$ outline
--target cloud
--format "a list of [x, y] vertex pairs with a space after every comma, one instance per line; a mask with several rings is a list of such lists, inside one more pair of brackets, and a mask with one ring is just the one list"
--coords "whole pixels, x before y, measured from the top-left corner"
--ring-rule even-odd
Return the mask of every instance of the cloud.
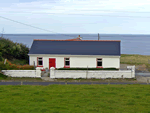
[[[49, 1], [45, 0], [43, 1], [37, 1], [18, 3], [13, 3], [9, 6], [11, 7], [0, 6], [2, 7], [0, 9], [2, 13], [3, 11], [7, 13], [12, 12], [24, 12], [41, 13], [57, 13], [82, 14], [105, 14], [115, 13], [113, 12], [109, 12], [114, 10], [117, 11], [125, 11], [123, 10], [130, 11], [150, 11], [150, 9], [149, 4], [150, 6], [150, 1], [148, 0], [131, 0], [126, 0], [122, 1], [118, 0], [59, 0]], [[109, 10], [107, 11], [102, 11], [104, 10]]]

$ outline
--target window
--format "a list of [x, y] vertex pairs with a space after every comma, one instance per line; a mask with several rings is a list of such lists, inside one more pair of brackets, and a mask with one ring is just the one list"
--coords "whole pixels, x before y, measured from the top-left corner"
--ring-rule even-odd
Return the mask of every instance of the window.
[[97, 58], [97, 67], [102, 67], [102, 58]]
[[64, 64], [65, 66], [63, 67], [70, 67], [70, 58], [64, 58], [64, 62], [65, 60]]
[[43, 66], [43, 58], [39, 57], [37, 59], [37, 66]]

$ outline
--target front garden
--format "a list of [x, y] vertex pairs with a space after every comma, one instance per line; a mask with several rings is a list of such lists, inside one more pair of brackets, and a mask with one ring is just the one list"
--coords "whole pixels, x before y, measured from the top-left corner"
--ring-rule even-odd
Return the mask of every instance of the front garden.
[[13, 64], [9, 61], [7, 60], [5, 64], [4, 63], [5, 61], [4, 60], [0, 62], [0, 70], [34, 70], [35, 69], [34, 66], [26, 65], [19, 65]]

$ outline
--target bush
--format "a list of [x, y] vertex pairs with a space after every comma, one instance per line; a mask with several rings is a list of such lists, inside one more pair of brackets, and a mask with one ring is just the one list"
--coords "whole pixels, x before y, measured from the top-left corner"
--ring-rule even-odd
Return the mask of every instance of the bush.
[[6, 79], [7, 77], [7, 76], [2, 74], [1, 72], [0, 75], [0, 79]]
[[118, 70], [120, 69], [112, 68], [87, 68], [89, 69], [85, 68], [58, 68], [55, 70]]
[[2, 61], [2, 52], [0, 52], [0, 61]]
[[5, 64], [2, 62], [0, 62], [0, 70], [34, 70], [34, 66], [27, 65], [21, 66], [23, 65], [19, 65], [13, 64], [7, 60], [6, 64]]

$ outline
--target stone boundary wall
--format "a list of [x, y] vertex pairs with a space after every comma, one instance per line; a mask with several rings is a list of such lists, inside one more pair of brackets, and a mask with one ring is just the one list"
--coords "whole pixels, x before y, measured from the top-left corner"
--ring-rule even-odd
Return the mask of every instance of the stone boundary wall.
[[2, 72], [6, 75], [10, 77], [29, 77], [40, 78], [41, 76], [41, 70], [2, 70]]
[[135, 66], [131, 66], [127, 68], [129, 69], [128, 70], [124, 70], [112, 71], [108, 71], [104, 70], [106, 71], [101, 70], [99, 71], [95, 70], [97, 71], [79, 70], [55, 70], [55, 68], [53, 67], [51, 67], [50, 72], [50, 78], [90, 78], [88, 79], [93, 78], [98, 78], [96, 79], [105, 78], [135, 78]]

